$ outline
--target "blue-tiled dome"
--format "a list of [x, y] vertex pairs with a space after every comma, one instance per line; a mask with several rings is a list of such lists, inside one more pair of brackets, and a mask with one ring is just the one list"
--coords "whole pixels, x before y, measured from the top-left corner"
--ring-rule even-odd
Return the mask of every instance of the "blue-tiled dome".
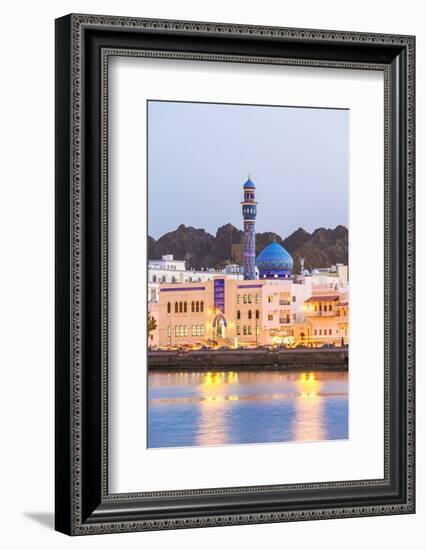
[[251, 180], [249, 177], [248, 180], [244, 183], [243, 188], [246, 189], [255, 189], [255, 185]]
[[260, 278], [290, 278], [293, 265], [293, 260], [290, 254], [279, 244], [274, 241], [267, 246], [257, 257], [256, 264], [259, 270], [259, 274]]

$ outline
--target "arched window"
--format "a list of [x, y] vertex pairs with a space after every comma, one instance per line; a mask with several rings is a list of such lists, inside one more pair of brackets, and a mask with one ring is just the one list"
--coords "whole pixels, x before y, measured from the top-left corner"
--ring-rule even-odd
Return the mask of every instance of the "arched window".
[[167, 313], [170, 314], [171, 312], [171, 304], [169, 301], [167, 304]]
[[191, 303], [191, 312], [195, 312], [195, 303], [193, 300]]
[[196, 312], [199, 312], [199, 301], [196, 301]]
[[183, 303], [181, 302], [179, 302], [179, 313], [182, 313], [183, 311]]
[[187, 313], [187, 303], [185, 300], [184, 305], [184, 313]]
[[178, 302], [175, 302], [175, 313], [178, 313]]
[[240, 310], [237, 310], [237, 320], [240, 320], [241, 318], [241, 314]]
[[245, 293], [243, 296], [243, 303], [247, 303], [247, 296]]
[[152, 277], [152, 282], [155, 282], [153, 283], [157, 282], [157, 276], [154, 274]]
[[176, 277], [174, 276], [172, 276], [171, 281], [172, 283], [176, 283]]
[[250, 319], [251, 321], [252, 317], [252, 311], [250, 310], [248, 310], [248, 319]]
[[256, 310], [256, 319], [259, 319], [259, 310]]
[[200, 303], [200, 312], [203, 312], [204, 310], [204, 303], [202, 300]]
[[164, 282], [162, 283], [166, 282], [166, 277], [164, 274], [161, 278], [161, 282]]

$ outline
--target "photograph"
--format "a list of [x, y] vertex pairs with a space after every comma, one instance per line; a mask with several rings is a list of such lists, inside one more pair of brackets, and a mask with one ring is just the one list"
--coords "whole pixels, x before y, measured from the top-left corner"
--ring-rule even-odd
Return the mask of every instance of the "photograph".
[[344, 440], [349, 438], [349, 237], [349, 109], [294, 106], [217, 103], [147, 100], [147, 254], [147, 325], [148, 381], [147, 448], [163, 448]]

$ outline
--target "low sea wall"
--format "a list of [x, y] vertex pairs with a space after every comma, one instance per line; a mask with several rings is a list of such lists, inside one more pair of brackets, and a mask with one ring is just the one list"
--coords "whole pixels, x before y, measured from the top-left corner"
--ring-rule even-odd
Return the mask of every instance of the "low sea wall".
[[323, 349], [315, 348], [310, 349], [256, 350], [198, 350], [186, 352], [172, 351], [152, 351], [148, 353], [148, 366], [150, 370], [248, 370], [252, 369], [273, 370], [297, 370], [301, 369], [332, 370], [348, 370], [348, 348]]

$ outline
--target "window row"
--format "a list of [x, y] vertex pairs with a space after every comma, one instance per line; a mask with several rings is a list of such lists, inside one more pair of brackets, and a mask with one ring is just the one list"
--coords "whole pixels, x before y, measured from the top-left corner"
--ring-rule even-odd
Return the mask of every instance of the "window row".
[[[314, 336], [320, 335], [319, 336], [325, 335], [324, 336], [328, 335], [332, 335], [332, 329], [314, 329], [313, 334], [314, 332]], [[337, 329], [336, 332], [338, 332]]]
[[315, 311], [320, 311], [318, 312], [325, 311], [332, 311], [332, 304], [324, 304], [319, 303], [319, 306], [315, 305]]
[[[155, 283], [177, 283], [179, 282], [176, 276], [173, 275], [169, 277], [165, 275], [157, 275], [153, 274], [150, 280], [150, 282]], [[199, 277], [195, 277], [189, 276], [191, 277], [185, 278], [184, 282], [201, 282], [203, 278]]]
[[249, 325], [245, 325], [241, 327], [240, 325], [237, 325], [237, 336], [240, 336], [241, 334], [246, 335], [251, 335], [254, 333], [258, 334], [257, 335], [258, 337], [260, 329], [257, 325], [253, 331], [253, 326]]
[[[188, 302], [184, 301], [184, 302], [180, 301], [174, 303], [174, 313], [188, 313]], [[197, 312], [204, 312], [204, 301], [192, 301], [190, 305], [191, 311], [192, 313]], [[167, 312], [169, 315], [172, 311], [172, 303], [168, 301], [167, 306]]]
[[[252, 310], [248, 310], [247, 314], [248, 318], [249, 319], [251, 320], [253, 316], [253, 314]], [[260, 316], [259, 310], [256, 310], [255, 313], [255, 318], [259, 320]], [[241, 318], [241, 311], [239, 310], [237, 310], [237, 320], [240, 320]]]
[[[237, 304], [244, 303], [252, 303], [253, 299], [253, 295], [251, 294], [245, 294], [243, 295], [237, 294]], [[257, 292], [254, 297], [255, 303], [259, 303], [260, 301], [260, 296]]]
[[[191, 336], [205, 336], [205, 328], [203, 324], [200, 325], [175, 325], [174, 329], [174, 333], [175, 337], [185, 337], [189, 335], [189, 331], [191, 330]], [[172, 332], [171, 324], [167, 328], [167, 336], [170, 337]]]

